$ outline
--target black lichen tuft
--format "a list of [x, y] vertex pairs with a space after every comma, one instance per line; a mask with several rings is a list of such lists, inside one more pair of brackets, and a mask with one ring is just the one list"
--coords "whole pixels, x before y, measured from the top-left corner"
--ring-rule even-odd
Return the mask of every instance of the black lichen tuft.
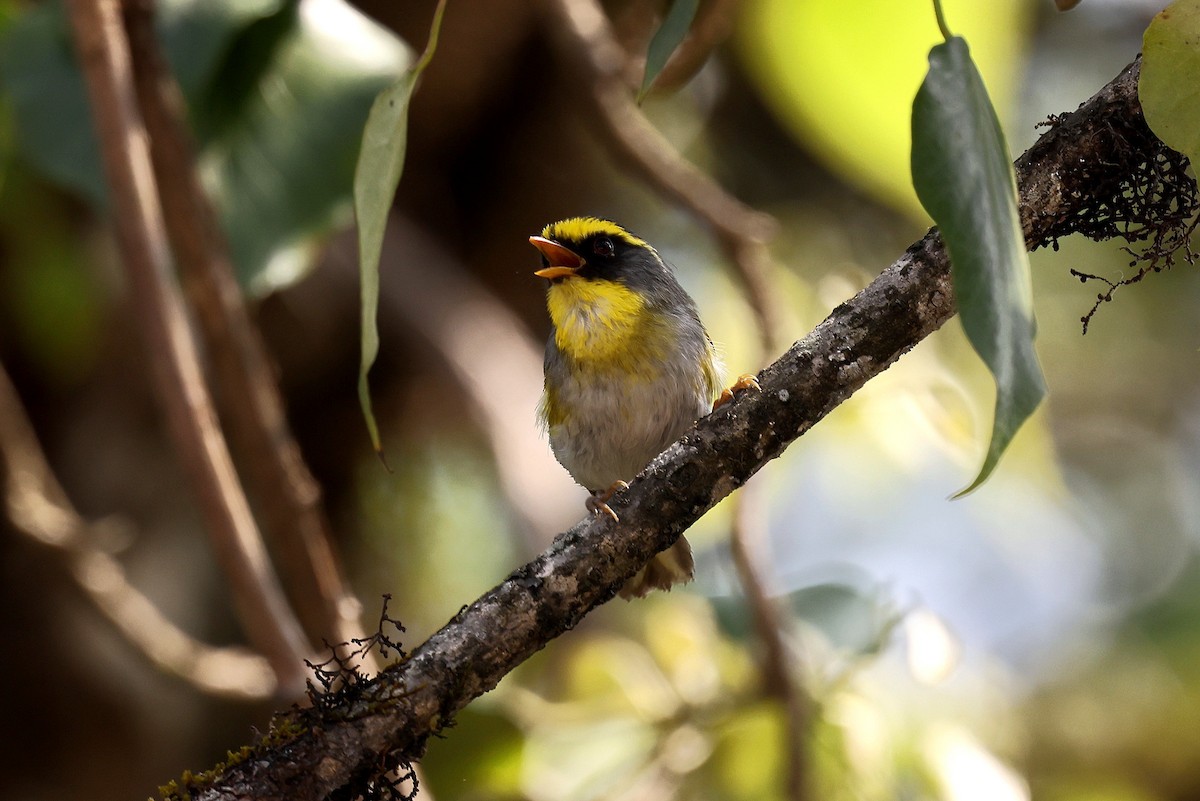
[[[353, 720], [372, 713], [376, 706], [364, 698], [373, 678], [362, 669], [373, 653], [385, 660], [404, 661], [407, 657], [397, 638], [406, 629], [387, 612], [390, 595], [385, 595], [376, 632], [372, 636], [327, 646], [330, 656], [320, 663], [305, 661], [312, 674], [307, 686], [308, 707], [293, 706], [291, 710], [275, 715], [266, 733], [256, 733], [254, 743], [228, 755], [226, 760], [203, 774], [185, 772], [181, 778], [158, 789], [163, 801], [190, 801], [235, 767], [248, 767], [267, 750], [286, 750], [304, 734], [321, 729], [330, 722]], [[418, 788], [415, 770], [405, 754], [392, 752], [378, 755], [375, 761], [328, 797], [345, 801], [413, 801]]]
[[[371, 636], [336, 645], [327, 645], [330, 657], [319, 663], [306, 662], [314, 677], [308, 683], [307, 694], [312, 706], [307, 715], [317, 720], [345, 720], [360, 716], [365, 710], [360, 702], [373, 677], [364, 673], [361, 666], [371, 653], [376, 653], [382, 660], [400, 662], [408, 658], [397, 638], [406, 630], [399, 621], [388, 614], [389, 594], [385, 594], [376, 632]], [[344, 786], [330, 796], [331, 801], [412, 801], [418, 793], [418, 782], [414, 766], [399, 753], [380, 754], [373, 767], [355, 776]]]
[[394, 655], [399, 663], [407, 659], [407, 655], [396, 638], [405, 631], [404, 626], [387, 613], [391, 595], [385, 593], [376, 632], [369, 637], [352, 639], [349, 643], [326, 644], [330, 656], [319, 664], [304, 660], [314, 677], [307, 682], [307, 695], [314, 709], [336, 718], [339, 711], [347, 711], [359, 700], [370, 677], [362, 671], [362, 664], [371, 653], [376, 653], [384, 660], [390, 660]]
[[[1077, 232], [1096, 242], [1119, 238], [1129, 244], [1121, 248], [1131, 256], [1131, 274], [1115, 280], [1074, 269], [1069, 272], [1083, 282], [1098, 281], [1106, 286], [1081, 320], [1084, 334], [1101, 304], [1110, 301], [1119, 288], [1140, 282], [1149, 275], [1174, 267], [1178, 258], [1192, 266], [1197, 258], [1190, 241], [1200, 222], [1197, 181], [1188, 174], [1188, 157], [1173, 150], [1157, 138], [1140, 117], [1135, 125], [1102, 128], [1095, 136], [1109, 137], [1115, 157], [1098, 164], [1086, 159], [1066, 163], [1060, 175], [1061, 185], [1070, 196], [1075, 213], [1059, 221], [1045, 241], [1057, 251], [1059, 238]], [[1044, 125], [1056, 126], [1063, 118], [1051, 117]], [[1146, 243], [1135, 251], [1133, 244]]]

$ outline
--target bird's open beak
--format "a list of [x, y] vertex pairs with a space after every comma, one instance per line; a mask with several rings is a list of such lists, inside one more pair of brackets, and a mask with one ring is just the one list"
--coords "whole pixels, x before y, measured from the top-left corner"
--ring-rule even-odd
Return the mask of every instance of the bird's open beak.
[[541, 252], [550, 265], [533, 273], [540, 277], [551, 280], [575, 276], [585, 263], [584, 259], [572, 251], [548, 239], [538, 236], [531, 236], [528, 241]]

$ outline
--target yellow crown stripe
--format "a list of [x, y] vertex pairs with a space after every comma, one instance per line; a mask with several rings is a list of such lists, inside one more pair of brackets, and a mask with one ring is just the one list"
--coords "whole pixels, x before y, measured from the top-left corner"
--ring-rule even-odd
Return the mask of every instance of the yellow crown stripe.
[[605, 234], [622, 240], [632, 246], [653, 249], [646, 241], [635, 236], [612, 221], [594, 217], [576, 217], [549, 224], [543, 230], [541, 235], [545, 238], [559, 242], [567, 241], [580, 242], [594, 235]]

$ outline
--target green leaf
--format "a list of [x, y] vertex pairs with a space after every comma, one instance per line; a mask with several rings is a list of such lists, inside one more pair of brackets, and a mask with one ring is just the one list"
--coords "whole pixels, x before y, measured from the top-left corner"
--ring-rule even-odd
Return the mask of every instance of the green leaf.
[[378, 354], [379, 342], [376, 320], [379, 294], [379, 261], [390, 208], [403, 171], [407, 140], [407, 121], [410, 102], [420, 76], [435, 53], [446, 0], [439, 0], [432, 23], [428, 44], [420, 59], [398, 79], [375, 98], [362, 133], [362, 141], [354, 178], [354, 210], [357, 218], [361, 291], [361, 355], [358, 388], [359, 400], [374, 449], [382, 457], [382, 445], [370, 398], [368, 374]]
[[1018, 429], [1036, 408], [1046, 391], [1033, 344], [1035, 333], [1029, 263], [1017, 213], [1015, 177], [1001, 128], [964, 39], [953, 37], [931, 49], [929, 71], [913, 103], [912, 175], [917, 195], [939, 227], [950, 257], [958, 309], [967, 337], [994, 376], [997, 391], [995, 415], [990, 445], [978, 476], [959, 496], [975, 489], [989, 476]]
[[690, 29], [698, 8], [699, 0], [674, 0], [662, 24], [656, 32], [648, 47], [644, 78], [637, 96], [637, 102], [641, 103], [649, 91], [653, 83], [664, 67], [670, 56], [684, 39]]
[[219, 90], [223, 72], [228, 74], [227, 63], [240, 38], [263, 21], [280, 15], [292, 0], [239, 0], [235, 2], [198, 2], [194, 0], [160, 0], [157, 4], [157, 25], [162, 44], [175, 76], [184, 94], [191, 102], [193, 116], [206, 113], [201, 103]]
[[[0, 84], [12, 104], [18, 149], [27, 163], [46, 177], [83, 195], [93, 206], [105, 205], [105, 186], [81, 75], [76, 67], [70, 31], [61, 1], [55, 0], [34, 6], [7, 25], [0, 39]], [[210, 90], [226, 55], [240, 34], [260, 20], [280, 13], [286, 0], [242, 0], [238, 2], [205, 2], [201, 0], [165, 0], [160, 7], [157, 27], [166, 53], [196, 119], [198, 98]]]
[[1139, 96], [1147, 122], [1153, 132], [1170, 147], [1188, 156], [1193, 165], [1200, 164], [1200, 0], [1177, 0], [1154, 17], [1144, 35], [1142, 68], [1139, 83]]
[[[350, 221], [354, 165], [362, 124], [376, 94], [413, 60], [404, 43], [342, 0], [163, 0], [157, 24], [164, 48], [189, 103], [189, 115], [199, 146], [202, 175], [220, 217], [242, 285], [262, 294], [295, 280], [310, 266], [318, 244], [336, 224]], [[29, 8], [0, 35], [0, 85], [10, 101], [17, 148], [22, 160], [48, 178], [84, 195], [93, 205], [104, 206], [105, 188], [85, 95], [61, 2], [56, 0]]]
[[105, 193], [98, 148], [89, 118], [87, 100], [81, 76], [74, 65], [71, 35], [61, 2], [48, 2], [32, 7], [8, 26], [0, 40], [0, 85], [11, 108], [16, 148], [23, 161], [42, 175], [81, 194], [94, 205], [103, 205]]
[[[227, 96], [242, 101], [208, 120], [209, 137], [202, 161], [203, 174], [221, 219], [243, 284], [260, 295], [294, 282], [308, 270], [324, 237], [334, 228], [350, 222], [356, 158], [363, 122], [377, 93], [411, 62], [410, 50], [393, 35], [342, 0], [306, 0], [252, 27], [225, 62], [246, 65], [244, 73], [254, 77], [249, 86], [239, 88], [226, 80]], [[216, 80], [230, 73], [223, 67]]]

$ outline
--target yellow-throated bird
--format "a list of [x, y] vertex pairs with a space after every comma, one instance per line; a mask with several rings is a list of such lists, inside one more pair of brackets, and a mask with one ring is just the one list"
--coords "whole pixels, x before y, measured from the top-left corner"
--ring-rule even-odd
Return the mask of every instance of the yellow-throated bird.
[[[545, 390], [539, 413], [556, 457], [578, 483], [591, 492], [588, 509], [617, 518], [605, 502], [712, 407], [722, 382], [717, 352], [698, 317], [696, 305], [652, 246], [615, 223], [591, 216], [554, 222], [529, 241], [541, 252], [543, 265], [535, 274], [548, 280], [547, 304], [553, 327], [544, 356]], [[682, 537], [624, 585], [619, 594], [628, 599], [692, 579], [693, 561], [689, 543]], [[737, 386], [757, 386], [748, 377]]]

